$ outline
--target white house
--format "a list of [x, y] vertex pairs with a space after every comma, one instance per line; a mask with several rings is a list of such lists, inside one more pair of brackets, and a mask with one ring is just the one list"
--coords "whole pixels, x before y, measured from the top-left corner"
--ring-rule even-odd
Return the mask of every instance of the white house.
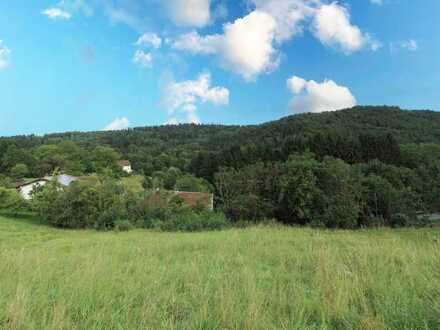
[[64, 187], [68, 187], [72, 183], [79, 180], [80, 178], [65, 174], [62, 174], [56, 177], [52, 176], [48, 176], [30, 181], [17, 184], [16, 187], [20, 195], [26, 200], [32, 200], [32, 193], [36, 188], [45, 186], [49, 182], [54, 180], [56, 178], [57, 182]]
[[41, 179], [37, 179], [32, 181], [20, 183], [16, 185], [16, 187], [21, 197], [26, 200], [31, 200], [32, 198], [32, 193], [36, 188], [41, 187], [42, 187], [47, 184], [48, 180], [47, 180], [43, 178]]
[[119, 164], [122, 170], [127, 173], [130, 174], [133, 172], [130, 161], [128, 160], [122, 160], [118, 162], [120, 163]]

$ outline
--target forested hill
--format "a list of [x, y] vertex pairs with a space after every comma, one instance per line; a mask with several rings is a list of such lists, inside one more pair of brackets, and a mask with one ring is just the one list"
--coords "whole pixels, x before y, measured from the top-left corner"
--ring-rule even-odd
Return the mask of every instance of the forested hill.
[[[42, 145], [58, 145], [62, 142], [71, 141], [84, 150], [91, 150], [99, 146], [108, 145], [117, 150], [121, 156], [130, 160], [135, 169], [149, 175], [156, 171], [171, 167], [176, 167], [208, 179], [221, 167], [239, 167], [259, 161], [269, 161], [286, 160], [291, 153], [309, 150], [321, 157], [327, 155], [339, 158], [352, 163], [378, 158], [386, 162], [393, 162], [393, 148], [389, 145], [416, 143], [440, 143], [440, 113], [429, 111], [407, 111], [392, 107], [356, 107], [351, 109], [334, 112], [295, 115], [261, 125], [239, 126], [207, 125], [184, 125], [136, 128], [127, 130], [110, 132], [77, 132], [54, 134], [43, 136], [21, 136], [0, 138], [0, 153], [3, 159], [0, 168], [0, 173], [7, 173], [14, 165], [14, 160], [4, 159], [8, 149], [15, 148], [23, 152], [33, 151]], [[24, 163], [33, 168], [32, 159], [16, 159], [15, 163]]]
[[374, 135], [391, 133], [401, 143], [440, 143], [440, 112], [425, 110], [402, 110], [397, 107], [385, 107], [359, 106], [350, 109], [332, 112], [298, 114], [260, 125], [239, 126], [211, 125], [198, 125], [186, 124], [173, 126], [140, 127], [123, 131], [75, 132], [49, 134], [42, 137], [32, 135], [0, 138], [1, 143], [12, 141], [18, 145], [26, 147], [50, 143], [56, 143], [66, 139], [82, 143], [86, 145], [109, 144], [122, 149], [126, 146], [134, 144], [140, 145], [149, 140], [150, 144], [166, 141], [169, 148], [186, 145], [190, 146], [223, 147], [227, 144], [234, 144], [237, 140], [241, 141], [254, 138], [254, 134], [262, 137], [283, 138], [294, 135], [308, 135], [332, 133], [337, 132], [344, 134], [357, 135], [361, 133]]
[[[58, 196], [58, 189], [41, 192], [40, 217], [52, 217], [50, 222], [71, 228], [75, 226], [71, 219], [80, 219], [94, 228], [113, 226], [116, 218], [127, 219], [137, 223], [158, 215], [143, 208], [145, 194], [158, 189], [194, 192], [215, 192], [217, 209], [222, 211], [230, 220], [247, 220], [276, 219], [291, 224], [310, 224], [335, 228], [352, 228], [388, 225], [392, 226], [419, 225], [418, 212], [431, 213], [440, 211], [440, 113], [429, 111], [408, 111], [387, 107], [358, 107], [344, 111], [290, 116], [267, 124], [247, 126], [187, 125], [137, 128], [113, 132], [65, 133], [42, 136], [25, 136], [0, 138], [0, 205], [20, 205], [8, 201], [20, 200], [13, 185], [18, 181], [40, 177], [60, 171], [77, 176], [89, 177], [92, 181], [74, 186]], [[110, 211], [101, 208], [103, 199], [116, 203], [115, 196], [132, 196], [135, 200], [127, 199]], [[124, 175], [118, 162], [128, 158], [136, 175], [121, 181]], [[82, 210], [96, 210], [94, 223], [89, 224], [90, 215]], [[52, 197], [59, 201], [55, 208]], [[124, 195], [125, 184], [130, 186]], [[163, 219], [169, 210], [164, 208]], [[137, 180], [134, 190], [133, 178]]]
[[424, 110], [415, 110], [411, 111], [405, 110], [395, 107], [373, 107], [369, 106], [363, 107], [358, 106], [351, 109], [333, 112], [328, 112], [316, 114], [310, 113], [290, 116], [276, 121], [261, 125], [259, 127], [260, 132], [265, 132], [279, 136], [284, 136], [298, 134], [323, 134], [337, 132], [341, 134], [357, 135], [362, 134], [384, 135], [391, 134], [396, 138], [399, 143], [440, 143], [440, 112]]

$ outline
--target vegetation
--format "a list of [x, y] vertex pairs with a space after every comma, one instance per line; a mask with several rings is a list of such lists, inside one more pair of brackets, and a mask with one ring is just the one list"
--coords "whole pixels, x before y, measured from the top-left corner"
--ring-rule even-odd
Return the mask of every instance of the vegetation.
[[[117, 132], [68, 133], [43, 136], [23, 136], [0, 139], [0, 187], [13, 188], [13, 182], [28, 177], [37, 177], [59, 171], [90, 177], [86, 182], [65, 190], [53, 188], [41, 193], [34, 207], [48, 223], [70, 228], [92, 227], [102, 229], [113, 228], [116, 220], [128, 220], [134, 225], [139, 222], [150, 223], [140, 205], [148, 193], [157, 189], [216, 193], [216, 210], [224, 212], [231, 221], [276, 219], [284, 223], [317, 226], [332, 228], [355, 228], [381, 226], [414, 226], [425, 225], [418, 214], [428, 214], [440, 211], [440, 114], [428, 111], [404, 111], [397, 108], [377, 107], [358, 107], [352, 109], [329, 113], [296, 115], [266, 124], [253, 126], [186, 125], [131, 129]], [[127, 177], [118, 166], [118, 161], [123, 158], [130, 160], [136, 173], [134, 177]]]
[[[131, 181], [126, 180], [122, 183], [110, 176], [98, 176], [94, 175], [66, 187], [62, 187], [55, 181], [48, 184], [42, 189], [35, 190], [30, 206], [36, 213], [41, 221], [56, 227], [74, 229], [94, 228], [101, 230], [128, 230], [133, 227], [152, 228], [173, 231], [189, 231], [218, 230], [229, 226], [230, 222], [221, 214], [210, 212], [200, 206], [191, 207], [186, 205], [180, 200], [174, 197], [166, 190], [159, 193], [149, 190], [139, 192], [137, 186], [130, 185]], [[2, 196], [0, 190], [0, 202]]]
[[139, 230], [127, 232], [65, 231], [39, 225], [32, 222], [0, 218], [0, 329], [137, 329], [141, 328], [150, 329], [276, 329], [440, 329], [440, 230], [396, 230], [328, 231], [282, 227], [266, 228], [262, 227], [197, 234], [158, 233]]

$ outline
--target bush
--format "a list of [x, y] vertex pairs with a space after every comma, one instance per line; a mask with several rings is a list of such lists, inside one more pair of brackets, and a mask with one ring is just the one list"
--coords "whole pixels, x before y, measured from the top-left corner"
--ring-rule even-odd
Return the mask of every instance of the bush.
[[11, 170], [11, 176], [16, 179], [21, 179], [25, 177], [29, 174], [29, 170], [27, 165], [23, 164], [16, 164]]
[[133, 229], [133, 226], [131, 222], [127, 220], [119, 220], [117, 221], [116, 221], [114, 226], [114, 230], [118, 232], [125, 232], [129, 231]]
[[5, 214], [8, 214], [14, 216], [24, 212], [25, 213], [29, 211], [29, 205], [19, 194], [15, 189], [11, 189], [0, 187], [0, 211]]
[[180, 210], [175, 210], [171, 214], [170, 212], [168, 217], [159, 219], [160, 218], [149, 218], [144, 220], [143, 225], [145, 228], [158, 230], [176, 232], [174, 231], [187, 232], [211, 231], [220, 230], [230, 227], [231, 225], [230, 221], [222, 213], [204, 212], [198, 213], [184, 208]]
[[126, 193], [121, 185], [115, 179], [107, 178], [91, 177], [87, 181], [77, 182], [66, 188], [61, 188], [55, 181], [47, 185], [39, 192], [35, 196], [33, 200], [34, 208], [42, 219], [49, 224], [59, 227], [66, 228], [94, 228], [104, 230], [113, 228], [116, 221], [125, 218], [127, 214], [126, 201], [125, 197]]

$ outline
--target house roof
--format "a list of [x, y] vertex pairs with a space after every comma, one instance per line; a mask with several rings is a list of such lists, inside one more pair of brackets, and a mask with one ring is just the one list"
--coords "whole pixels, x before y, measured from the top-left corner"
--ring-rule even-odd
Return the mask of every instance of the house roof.
[[25, 186], [34, 184], [40, 182], [49, 182], [49, 180], [45, 178], [39, 178], [37, 179], [33, 179], [25, 181], [21, 181], [16, 183], [15, 186], [18, 189]]
[[182, 199], [185, 203], [186, 204], [191, 207], [195, 207], [199, 205], [199, 204], [209, 209], [212, 207], [213, 194], [209, 193], [191, 192], [185, 192], [175, 191], [174, 190], [173, 195], [178, 197]]
[[117, 163], [119, 163], [119, 165], [124, 167], [127, 166], [131, 166], [131, 164], [129, 160], [121, 160]]
[[[14, 186], [18, 189], [22, 187], [34, 184], [40, 182], [49, 182], [53, 180], [55, 176], [44, 176], [46, 177], [33, 179], [17, 182]], [[56, 176], [58, 183], [65, 186], [69, 186], [72, 182], [80, 180], [82, 178], [64, 174], [60, 174], [62, 175]]]

